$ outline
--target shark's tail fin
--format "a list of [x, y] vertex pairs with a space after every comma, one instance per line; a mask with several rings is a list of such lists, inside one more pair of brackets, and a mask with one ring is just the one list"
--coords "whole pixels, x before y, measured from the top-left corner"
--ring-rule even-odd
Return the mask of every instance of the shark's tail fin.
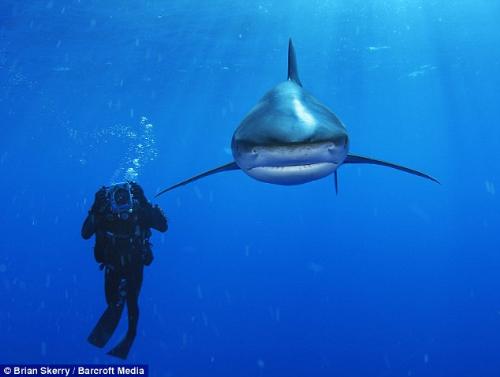
[[343, 163], [348, 164], [372, 164], [384, 166], [388, 167], [402, 171], [425, 178], [440, 184], [440, 182], [434, 178], [424, 173], [402, 166], [387, 162], [373, 159], [361, 156], [349, 154]]
[[292, 41], [291, 37], [289, 40], [288, 57], [288, 80], [290, 80], [294, 82], [300, 86], [302, 86], [300, 79], [299, 80], [297, 65], [294, 47]]

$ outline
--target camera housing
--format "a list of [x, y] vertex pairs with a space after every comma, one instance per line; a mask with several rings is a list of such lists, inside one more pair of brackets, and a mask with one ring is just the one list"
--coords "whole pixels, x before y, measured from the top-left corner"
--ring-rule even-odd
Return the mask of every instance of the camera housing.
[[119, 216], [120, 218], [124, 218], [128, 217], [128, 214], [132, 213], [134, 208], [134, 204], [133, 195], [131, 190], [131, 186], [129, 182], [120, 182], [112, 185], [106, 188], [106, 196], [112, 213]]

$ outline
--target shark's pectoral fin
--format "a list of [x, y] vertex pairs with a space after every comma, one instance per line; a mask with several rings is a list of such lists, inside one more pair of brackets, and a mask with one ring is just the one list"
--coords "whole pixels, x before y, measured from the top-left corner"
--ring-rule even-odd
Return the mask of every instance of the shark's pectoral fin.
[[415, 175], [425, 178], [440, 184], [440, 182], [434, 178], [428, 175], [418, 171], [402, 166], [387, 162], [373, 159], [361, 156], [349, 154], [344, 161], [345, 164], [372, 164], [384, 166], [392, 168], [406, 172]]
[[154, 196], [157, 197], [167, 192], [176, 188], [187, 184], [208, 176], [211, 175], [226, 171], [239, 170], [239, 166], [233, 160], [233, 162], [223, 165], [187, 179], [169, 187], [159, 192], [159, 193]]

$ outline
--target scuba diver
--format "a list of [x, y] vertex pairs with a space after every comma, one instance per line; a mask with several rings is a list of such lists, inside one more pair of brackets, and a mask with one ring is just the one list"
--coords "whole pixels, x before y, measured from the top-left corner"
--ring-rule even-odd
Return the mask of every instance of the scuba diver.
[[95, 195], [95, 200], [82, 227], [81, 234], [84, 239], [88, 239], [95, 233], [94, 257], [105, 272], [105, 294], [107, 307], [89, 336], [87, 341], [100, 348], [104, 347], [113, 334], [119, 322], [125, 305], [127, 305], [128, 317], [128, 329], [125, 337], [108, 354], [125, 360], [136, 336], [139, 313], [138, 300], [143, 278], [143, 268], [150, 265], [153, 260], [153, 255], [150, 242], [151, 228], [163, 232], [167, 231], [168, 226], [166, 217], [157, 205], [153, 206], [145, 197], [143, 189], [136, 182], [123, 182], [99, 189]]

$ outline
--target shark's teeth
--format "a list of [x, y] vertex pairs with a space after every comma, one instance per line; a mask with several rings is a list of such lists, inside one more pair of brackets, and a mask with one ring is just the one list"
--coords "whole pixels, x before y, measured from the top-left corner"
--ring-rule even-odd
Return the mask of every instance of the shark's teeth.
[[253, 168], [252, 170], [257, 169], [277, 170], [298, 170], [302, 169], [303, 170], [313, 168], [313, 167], [318, 164], [306, 164], [302, 165], [298, 165], [278, 166], [265, 166]]
[[259, 166], [249, 169], [250, 170], [284, 170], [282, 171], [291, 170], [305, 170], [314, 168], [330, 166], [331, 165], [335, 165], [334, 163], [328, 162], [320, 162], [320, 163], [298, 164], [293, 165], [273, 166]]

